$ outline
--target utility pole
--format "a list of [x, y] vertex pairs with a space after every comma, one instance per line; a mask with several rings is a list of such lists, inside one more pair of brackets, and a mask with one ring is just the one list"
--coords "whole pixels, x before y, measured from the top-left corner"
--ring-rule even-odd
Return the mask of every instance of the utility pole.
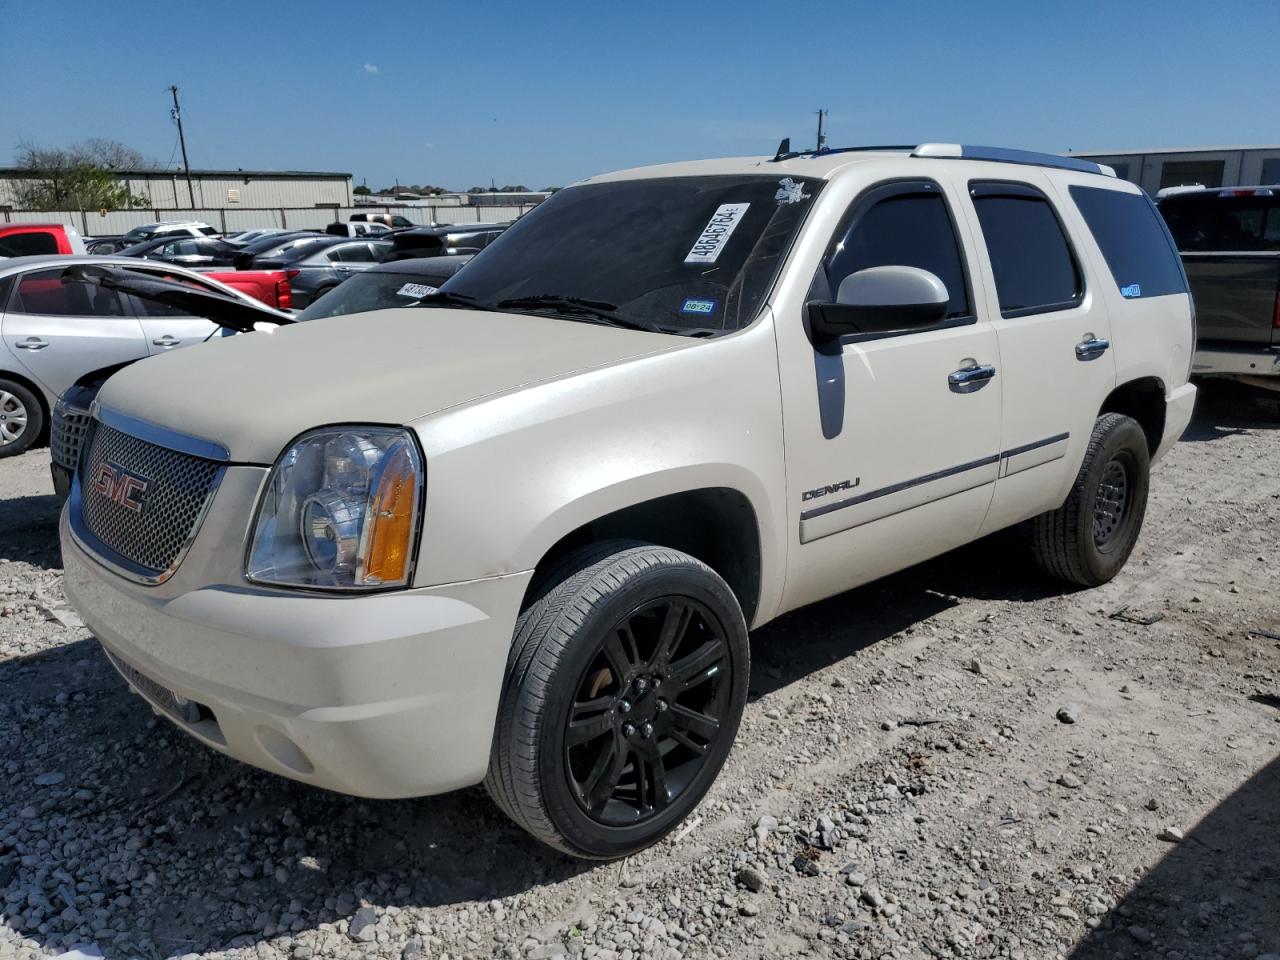
[[817, 129], [816, 152], [820, 153], [824, 150], [826, 143], [826, 137], [824, 133], [824, 120], [828, 111], [820, 108], [817, 112], [818, 122]]
[[188, 187], [191, 210], [195, 210], [194, 195], [186, 148], [178, 97], [178, 89], [176, 85], [171, 85], [170, 89], [173, 97], [173, 107], [171, 111], [171, 115], [178, 128], [185, 175]]

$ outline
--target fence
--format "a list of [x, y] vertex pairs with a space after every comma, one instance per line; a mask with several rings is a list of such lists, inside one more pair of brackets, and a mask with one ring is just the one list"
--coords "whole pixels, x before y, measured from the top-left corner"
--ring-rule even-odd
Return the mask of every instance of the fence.
[[364, 205], [357, 207], [257, 208], [222, 208], [194, 209], [153, 208], [102, 212], [94, 211], [30, 211], [0, 210], [0, 223], [60, 223], [72, 226], [85, 236], [106, 236], [122, 234], [139, 225], [164, 220], [201, 220], [224, 232], [264, 228], [320, 229], [337, 220], [347, 221], [352, 214], [386, 212], [402, 216], [418, 225], [487, 223], [511, 221], [532, 209], [534, 205], [492, 206], [454, 206], [386, 207]]

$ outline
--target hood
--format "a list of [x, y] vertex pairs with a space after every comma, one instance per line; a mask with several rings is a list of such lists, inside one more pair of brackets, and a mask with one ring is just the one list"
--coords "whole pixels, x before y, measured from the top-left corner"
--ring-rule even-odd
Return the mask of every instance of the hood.
[[530, 384], [649, 354], [696, 344], [685, 337], [627, 330], [551, 317], [466, 310], [407, 308], [326, 318], [214, 341], [139, 361], [108, 379], [98, 398], [101, 407], [225, 446], [235, 462], [271, 464], [294, 437], [316, 427], [344, 423], [405, 424], [444, 409]]

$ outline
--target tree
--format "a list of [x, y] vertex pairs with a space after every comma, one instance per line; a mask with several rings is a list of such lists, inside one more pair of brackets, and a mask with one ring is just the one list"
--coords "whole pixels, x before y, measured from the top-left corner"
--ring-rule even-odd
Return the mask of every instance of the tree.
[[21, 173], [15, 180], [13, 191], [19, 205], [31, 209], [59, 210], [66, 209], [118, 209], [146, 202], [131, 195], [127, 186], [119, 181], [117, 174], [145, 167], [146, 162], [140, 153], [118, 142], [94, 138], [63, 148], [44, 148], [29, 142], [22, 142], [16, 151], [15, 165]]
[[371, 195], [373, 191], [365, 185], [359, 185], [353, 188], [353, 195], [364, 196]]

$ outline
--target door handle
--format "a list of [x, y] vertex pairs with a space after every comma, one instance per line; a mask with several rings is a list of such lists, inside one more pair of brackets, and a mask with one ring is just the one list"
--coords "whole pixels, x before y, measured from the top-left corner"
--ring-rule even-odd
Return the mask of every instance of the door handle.
[[25, 340], [15, 343], [16, 348], [34, 351], [38, 351], [47, 347], [49, 343], [37, 337], [27, 337]]
[[976, 363], [970, 366], [963, 367], [948, 375], [948, 383], [951, 390], [958, 393], [970, 393], [979, 389], [995, 377], [997, 371], [993, 365], [981, 365]]
[[1076, 358], [1082, 361], [1092, 360], [1102, 355], [1112, 345], [1108, 339], [1098, 338], [1089, 333], [1082, 341], [1075, 346]]
[[158, 346], [166, 348], [177, 346], [181, 343], [181, 340], [167, 334], [163, 336], [152, 340], [152, 344]]

